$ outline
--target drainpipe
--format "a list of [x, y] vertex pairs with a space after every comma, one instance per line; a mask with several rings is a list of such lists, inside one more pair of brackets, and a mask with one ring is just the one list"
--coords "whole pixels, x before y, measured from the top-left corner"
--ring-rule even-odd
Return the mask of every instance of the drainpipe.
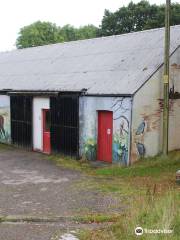
[[170, 0], [166, 0], [165, 19], [165, 40], [164, 59], [164, 74], [163, 78], [164, 86], [164, 97], [163, 116], [163, 155], [166, 156], [167, 156], [168, 152], [168, 138], [169, 120], [169, 75], [169, 62], [170, 44], [170, 8], [171, 2]]

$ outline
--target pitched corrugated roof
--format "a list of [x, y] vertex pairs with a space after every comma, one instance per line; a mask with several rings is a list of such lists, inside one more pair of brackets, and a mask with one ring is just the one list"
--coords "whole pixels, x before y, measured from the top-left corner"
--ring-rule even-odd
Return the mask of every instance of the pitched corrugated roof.
[[[0, 90], [4, 89], [38, 91], [54, 90], [59, 91], [79, 91], [85, 88], [88, 94], [133, 94], [152, 74], [163, 62], [164, 44], [164, 29], [155, 29], [151, 30], [114, 36], [56, 44], [19, 50], [15, 50], [10, 52], [0, 53]], [[171, 27], [171, 52], [175, 50], [180, 43], [180, 25]]]

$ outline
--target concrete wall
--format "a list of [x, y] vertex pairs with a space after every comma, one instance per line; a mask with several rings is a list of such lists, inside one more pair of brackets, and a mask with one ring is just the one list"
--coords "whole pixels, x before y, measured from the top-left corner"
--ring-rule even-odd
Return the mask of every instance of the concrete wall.
[[10, 97], [5, 95], [0, 95], [0, 142], [6, 143], [10, 143], [11, 139], [10, 121]]
[[34, 97], [33, 100], [33, 149], [37, 151], [43, 151], [43, 138], [42, 127], [43, 129], [42, 122], [42, 109], [49, 109], [50, 105], [49, 107], [50, 103], [49, 98]]
[[[171, 69], [170, 74], [171, 79], [170, 86], [171, 91], [170, 98], [170, 107], [169, 126], [169, 150], [172, 151], [170, 150], [180, 149], [180, 47], [175, 54], [173, 56], [171, 60], [171, 64], [170, 69]], [[172, 89], [174, 85], [174, 92], [172, 92]]]
[[[163, 92], [163, 84], [162, 80], [163, 76], [163, 67], [161, 67], [151, 78], [135, 95], [133, 100], [132, 123], [131, 150], [131, 162], [138, 160], [138, 158], [145, 156], [154, 156], [162, 151], [162, 128]], [[180, 149], [180, 99], [170, 99], [170, 114], [169, 118], [170, 122], [169, 129], [169, 150]], [[174, 84], [174, 90], [180, 92], [180, 50], [178, 49], [173, 55], [170, 60], [170, 76], [171, 80], [170, 85], [171, 90]]]
[[79, 108], [80, 116], [80, 155], [90, 160], [96, 160], [97, 146], [98, 115], [97, 111], [102, 110], [113, 111], [113, 147], [112, 145], [113, 151], [113, 162], [118, 162], [124, 164], [128, 164], [129, 156], [129, 132], [131, 121], [131, 98], [119, 97], [89, 97], [83, 96], [85, 97], [80, 97], [80, 110]]

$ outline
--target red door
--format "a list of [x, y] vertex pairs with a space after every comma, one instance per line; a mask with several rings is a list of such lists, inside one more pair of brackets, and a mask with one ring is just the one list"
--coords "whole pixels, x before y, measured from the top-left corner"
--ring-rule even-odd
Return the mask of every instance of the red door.
[[50, 111], [48, 109], [44, 109], [42, 110], [43, 122], [43, 152], [49, 154], [50, 154], [51, 150], [50, 137]]
[[113, 125], [113, 112], [109, 111], [98, 111], [98, 145], [97, 160], [103, 161], [111, 163], [112, 161], [112, 143]]

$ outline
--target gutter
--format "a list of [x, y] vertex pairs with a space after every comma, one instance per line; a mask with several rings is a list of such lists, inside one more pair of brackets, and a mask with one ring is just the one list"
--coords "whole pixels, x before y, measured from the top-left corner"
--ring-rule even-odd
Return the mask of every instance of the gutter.
[[92, 93], [88, 94], [89, 93], [85, 94], [84, 95], [84, 96], [93, 97], [131, 97], [134, 95], [132, 94], [90, 94]]
[[87, 89], [83, 89], [78, 91], [59, 91], [41, 90], [31, 90], [33, 91], [27, 90], [20, 90], [6, 89], [2, 89], [4, 90], [0, 90], [0, 95], [9, 95], [7, 96], [16, 95], [22, 95], [39, 96], [59, 96], [64, 95], [62, 96], [69, 95], [75, 95], [91, 97], [131, 97], [135, 94], [115, 94], [111, 93], [107, 94], [96, 93], [92, 94], [91, 93], [87, 93]]
[[25, 90], [20, 90], [6, 89], [2, 89], [4, 90], [0, 90], [0, 95], [4, 95], [4, 94], [9, 96], [16, 95], [20, 95], [18, 96], [22, 95], [37, 96], [59, 96], [64, 95], [62, 96], [68, 95], [66, 96], [71, 95], [84, 95], [85, 90], [83, 89], [79, 91], [58, 91], [42, 90], [44, 91], [38, 90], [31, 90], [33, 91]]

